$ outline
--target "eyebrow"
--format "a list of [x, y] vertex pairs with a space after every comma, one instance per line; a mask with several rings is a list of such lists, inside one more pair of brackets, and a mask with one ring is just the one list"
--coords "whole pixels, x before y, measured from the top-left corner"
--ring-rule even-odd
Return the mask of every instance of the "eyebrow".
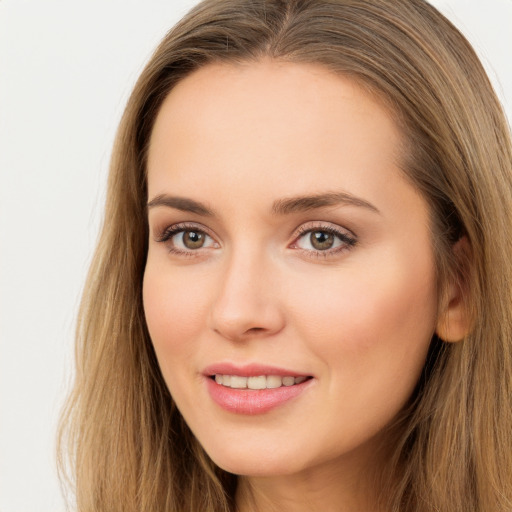
[[367, 201], [345, 192], [331, 192], [314, 195], [293, 197], [275, 201], [272, 208], [274, 214], [284, 215], [292, 213], [307, 211], [321, 208], [342, 205], [348, 205], [360, 207], [367, 209], [379, 214], [381, 213], [374, 205]]
[[150, 201], [148, 202], [147, 207], [149, 209], [156, 207], [162, 206], [176, 209], [181, 211], [193, 213], [198, 215], [211, 217], [215, 215], [212, 210], [205, 205], [192, 199], [182, 197], [172, 196], [162, 194], [155, 197]]
[[[374, 205], [363, 199], [357, 197], [345, 192], [330, 192], [319, 194], [293, 197], [289, 198], [276, 200], [273, 204], [271, 210], [273, 214], [280, 215], [284, 215], [340, 205], [350, 205], [364, 208], [376, 213], [380, 214], [380, 212]], [[214, 211], [204, 204], [189, 198], [160, 194], [147, 203], [147, 209], [163, 206], [203, 216], [211, 217], [215, 216]]]

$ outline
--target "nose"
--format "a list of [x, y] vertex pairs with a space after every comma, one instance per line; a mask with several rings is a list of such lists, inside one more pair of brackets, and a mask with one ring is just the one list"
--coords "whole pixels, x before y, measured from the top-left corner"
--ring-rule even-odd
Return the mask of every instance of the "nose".
[[264, 337], [273, 335], [281, 331], [285, 323], [284, 311], [280, 301], [275, 277], [276, 273], [271, 261], [263, 255], [250, 251], [235, 253], [224, 264], [224, 271], [220, 273], [218, 283], [217, 292], [212, 304], [211, 313], [211, 328], [223, 337], [232, 341], [241, 341], [255, 337]]

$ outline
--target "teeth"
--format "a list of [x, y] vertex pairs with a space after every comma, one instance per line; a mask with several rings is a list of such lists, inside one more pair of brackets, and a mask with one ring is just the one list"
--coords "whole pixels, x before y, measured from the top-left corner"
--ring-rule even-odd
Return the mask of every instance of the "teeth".
[[267, 378], [264, 376], [259, 376], [255, 377], [249, 377], [247, 380], [247, 387], [250, 389], [255, 389], [253, 390], [261, 389], [265, 389], [267, 386]]
[[215, 374], [215, 382], [218, 384], [235, 389], [250, 389], [254, 390], [269, 389], [274, 389], [283, 386], [291, 386], [295, 384], [300, 384], [308, 379], [307, 377], [301, 376], [300, 377], [288, 376], [281, 377], [281, 376], [272, 375], [264, 376], [266, 375], [246, 377], [242, 376]]
[[266, 377], [267, 383], [266, 387], [271, 389], [278, 388], [282, 386], [282, 378], [279, 376], [268, 376]]
[[[234, 375], [230, 377], [230, 387], [233, 388], [238, 389], [242, 389], [247, 388], [247, 382], [248, 378], [246, 377], [238, 376], [234, 376]], [[223, 381], [224, 383], [224, 378]]]
[[286, 376], [282, 378], [282, 384], [285, 386], [289, 386], [294, 385], [295, 381], [295, 378], [290, 376]]

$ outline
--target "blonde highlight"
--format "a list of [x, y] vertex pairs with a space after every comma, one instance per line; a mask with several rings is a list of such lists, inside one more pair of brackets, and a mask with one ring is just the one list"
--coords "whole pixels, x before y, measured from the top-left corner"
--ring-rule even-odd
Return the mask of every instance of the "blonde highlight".
[[[449, 345], [434, 337], [425, 369], [411, 402], [392, 426], [395, 442], [381, 501], [391, 511], [505, 512], [512, 509], [512, 219], [512, 151], [509, 127], [489, 80], [468, 41], [443, 17], [424, 0], [205, 0], [167, 34], [137, 82], [120, 125], [112, 157], [104, 224], [82, 300], [77, 329], [75, 385], [61, 420], [60, 443], [62, 473], [70, 466], [79, 511], [233, 511], [236, 477], [216, 467], [194, 437], [178, 411], [161, 376], [144, 319], [142, 289], [148, 234], [146, 215], [146, 156], [153, 124], [162, 102], [176, 84], [194, 70], [214, 62], [241, 63], [267, 58], [293, 62], [316, 63], [355, 80], [379, 97], [396, 117], [405, 136], [403, 172], [432, 207], [432, 235], [441, 296], [447, 281], [460, 281], [465, 290], [465, 303], [473, 328], [462, 342]], [[453, 257], [453, 245], [463, 237], [467, 238], [471, 253], [462, 259]]]

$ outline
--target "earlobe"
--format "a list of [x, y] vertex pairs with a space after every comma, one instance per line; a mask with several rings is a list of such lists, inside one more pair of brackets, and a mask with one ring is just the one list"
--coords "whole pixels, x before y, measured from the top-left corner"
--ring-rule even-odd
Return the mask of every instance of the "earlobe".
[[470, 332], [472, 324], [467, 302], [468, 286], [467, 280], [468, 276], [469, 263], [471, 256], [471, 250], [469, 242], [466, 237], [463, 237], [454, 244], [453, 249], [454, 255], [457, 261], [457, 266], [458, 270], [447, 287], [447, 295], [445, 301], [445, 305], [439, 315], [436, 327], [436, 333], [439, 338], [447, 342], [457, 342], [463, 340], [466, 335]]
[[436, 335], [442, 340], [446, 342], [457, 342], [463, 340], [469, 331], [469, 323], [467, 320], [467, 314], [463, 306], [461, 300], [456, 304], [450, 304], [445, 311], [441, 314], [436, 327]]

